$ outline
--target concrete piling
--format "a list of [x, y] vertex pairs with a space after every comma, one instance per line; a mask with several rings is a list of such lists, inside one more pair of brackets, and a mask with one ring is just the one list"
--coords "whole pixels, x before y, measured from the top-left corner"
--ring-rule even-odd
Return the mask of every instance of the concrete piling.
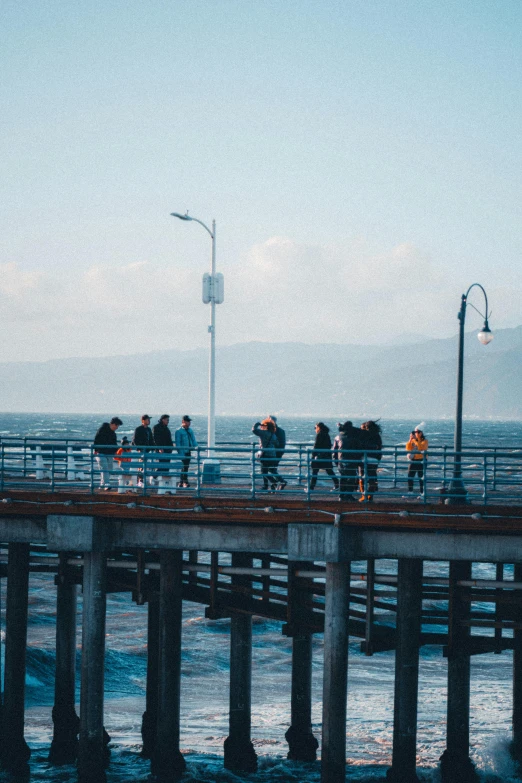
[[78, 754], [78, 773], [80, 783], [101, 783], [106, 780], [105, 769], [107, 758], [106, 744], [108, 739], [103, 726], [105, 633], [106, 609], [106, 556], [104, 552], [84, 552], [83, 561], [83, 607], [80, 716], [80, 732]]
[[421, 627], [422, 589], [423, 561], [403, 558], [398, 561], [398, 584], [395, 673], [393, 749], [392, 766], [387, 774], [387, 780], [394, 783], [419, 783], [416, 771], [416, 752], [419, 652]]
[[143, 743], [141, 755], [145, 758], [151, 759], [155, 747], [158, 717], [158, 691], [159, 681], [158, 677], [159, 659], [159, 596], [150, 592], [148, 600], [147, 654], [146, 708], [143, 714], [141, 731]]
[[[257, 758], [251, 739], [251, 679], [252, 657], [252, 616], [238, 612], [232, 612], [230, 630], [230, 683], [229, 706], [229, 734], [224, 744], [224, 766], [229, 769], [246, 773], [255, 772], [257, 768]], [[252, 559], [242, 554], [233, 554], [232, 565], [239, 567], [248, 567], [252, 565]], [[245, 584], [245, 577], [234, 576], [232, 580], [235, 585]]]
[[186, 765], [180, 750], [180, 693], [181, 659], [182, 603], [182, 550], [162, 550], [160, 556], [159, 640], [159, 679], [157, 713], [157, 731], [151, 766], [152, 772], [160, 783], [171, 783], [181, 777]]
[[54, 729], [49, 758], [50, 763], [59, 765], [74, 763], [77, 757], [78, 747], [79, 718], [76, 713], [75, 706], [76, 639], [77, 609], [77, 585], [67, 578], [65, 561], [67, 556], [60, 555], [60, 569], [55, 579], [57, 587], [56, 634], [55, 698], [52, 715]]
[[326, 593], [324, 631], [323, 721], [321, 783], [344, 783], [346, 762], [346, 730], [348, 651], [348, 635], [350, 568], [350, 563], [326, 563]]
[[[511, 752], [515, 760], [522, 766], [522, 629], [514, 629], [513, 675], [512, 720], [512, 737]], [[522, 564], [515, 564], [514, 571], [514, 582], [522, 582]], [[517, 606], [515, 619], [518, 623], [522, 623], [522, 606]]]
[[470, 654], [469, 647], [470, 627], [462, 624], [470, 618], [470, 605], [466, 598], [467, 588], [456, 586], [459, 580], [470, 580], [472, 571], [471, 563], [466, 561], [451, 561], [450, 565], [449, 586], [448, 653], [447, 737], [447, 746], [441, 758], [441, 778], [444, 783], [475, 783], [479, 779], [469, 755], [470, 689]]
[[17, 777], [24, 778], [28, 773], [28, 763], [31, 753], [24, 736], [26, 656], [28, 609], [29, 561], [29, 545], [24, 543], [10, 543], [8, 549], [6, 612], [5, 660], [2, 753], [2, 766]]
[[313, 734], [311, 720], [312, 696], [312, 636], [311, 632], [296, 632], [292, 639], [292, 670], [291, 693], [291, 724], [285, 735], [289, 746], [288, 759], [303, 761], [315, 761], [317, 756], [318, 741]]

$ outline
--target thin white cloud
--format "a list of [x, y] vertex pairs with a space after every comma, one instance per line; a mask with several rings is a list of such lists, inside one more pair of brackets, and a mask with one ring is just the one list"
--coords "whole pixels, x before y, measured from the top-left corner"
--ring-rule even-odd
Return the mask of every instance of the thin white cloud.
[[[225, 304], [218, 306], [218, 345], [254, 340], [355, 343], [381, 342], [403, 333], [423, 334], [429, 337], [444, 337], [457, 331], [456, 315], [463, 287], [457, 270], [451, 280], [426, 253], [406, 242], [376, 254], [363, 239], [344, 245], [306, 245], [285, 237], [272, 237], [254, 247], [231, 269], [219, 269], [225, 273]], [[71, 356], [145, 352], [167, 348], [192, 348], [206, 345], [209, 308], [201, 303], [201, 272], [178, 264], [163, 264], [141, 260], [114, 266], [93, 265], [82, 274], [28, 272], [14, 262], [0, 265], [0, 316], [10, 335], [0, 346], [0, 360], [24, 360]], [[519, 323], [519, 291], [502, 292], [504, 325]], [[495, 289], [487, 291], [495, 312]]]

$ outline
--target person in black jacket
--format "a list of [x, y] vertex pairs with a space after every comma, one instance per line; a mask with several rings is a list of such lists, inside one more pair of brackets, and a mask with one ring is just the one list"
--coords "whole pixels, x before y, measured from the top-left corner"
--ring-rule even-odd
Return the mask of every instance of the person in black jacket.
[[114, 455], [118, 448], [116, 432], [118, 428], [122, 425], [122, 421], [117, 417], [113, 417], [110, 422], [105, 422], [101, 425], [96, 434], [94, 440], [94, 451], [100, 472], [100, 488], [108, 491], [110, 488], [110, 477], [113, 470], [113, 465]]
[[311, 456], [311, 464], [312, 477], [310, 481], [310, 490], [314, 491], [316, 484], [319, 470], [324, 470], [328, 475], [332, 477], [335, 489], [339, 489], [339, 481], [334, 472], [332, 465], [332, 444], [329, 432], [329, 428], [322, 422], [318, 422], [315, 426], [316, 436]]
[[358, 466], [362, 458], [362, 439], [361, 430], [354, 427], [351, 421], [346, 421], [344, 424], [338, 423], [339, 433], [334, 440], [333, 449], [333, 454], [334, 462], [339, 469], [340, 475], [340, 491], [339, 500], [346, 501], [355, 501], [354, 495], [352, 494], [356, 487]]
[[[164, 454], [172, 453], [174, 445], [171, 433], [168, 425], [170, 418], [169, 414], [164, 414], [159, 419], [158, 423], [154, 425], [153, 432], [154, 444], [157, 448], [158, 452]], [[168, 457], [160, 457], [161, 466], [157, 470], [158, 473], [168, 473], [169, 469], [168, 464], [170, 461]]]
[[285, 451], [286, 445], [286, 435], [285, 430], [277, 425], [277, 417], [274, 415], [269, 415], [267, 418], [273, 422], [275, 427], [275, 435], [277, 439], [278, 443], [278, 447], [276, 449], [275, 467], [278, 469], [279, 463], [283, 456]]
[[[136, 428], [134, 434], [132, 443], [135, 447], [145, 447], [137, 450], [143, 452], [142, 460], [145, 462], [152, 456], [152, 450], [150, 447], [154, 446], [154, 438], [150, 423], [151, 420], [149, 414], [144, 414], [141, 418], [141, 425]], [[138, 470], [140, 482], [142, 479], [143, 469], [140, 467]]]
[[381, 426], [375, 421], [369, 420], [361, 425], [361, 430], [364, 449], [366, 455], [367, 491], [365, 495], [364, 468], [364, 457], [359, 469], [360, 478], [359, 481], [359, 488], [362, 495], [359, 501], [373, 501], [373, 494], [378, 491], [378, 485], [377, 472], [379, 463], [382, 458], [382, 449]]

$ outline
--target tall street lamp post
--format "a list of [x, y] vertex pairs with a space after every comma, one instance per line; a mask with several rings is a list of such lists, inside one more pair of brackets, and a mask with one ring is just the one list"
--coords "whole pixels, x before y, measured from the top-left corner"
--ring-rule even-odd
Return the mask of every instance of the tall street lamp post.
[[488, 322], [489, 315], [487, 295], [481, 284], [473, 283], [461, 299], [461, 307], [458, 315], [459, 323], [458, 363], [457, 382], [457, 396], [454, 441], [454, 467], [453, 476], [450, 486], [450, 502], [457, 502], [464, 499], [467, 493], [463, 483], [461, 458], [462, 446], [462, 424], [463, 390], [464, 350], [464, 331], [467, 301], [471, 289], [477, 287], [481, 289], [485, 300], [485, 314], [480, 313], [475, 306], [469, 303], [484, 319], [484, 326], [477, 336], [480, 342], [484, 345], [489, 344], [493, 338]]
[[200, 220], [187, 214], [170, 213], [175, 217], [185, 221], [191, 221], [199, 223], [210, 235], [212, 244], [211, 265], [210, 274], [205, 273], [203, 277], [203, 302], [211, 305], [211, 316], [208, 330], [210, 337], [209, 364], [208, 428], [208, 436], [207, 440], [208, 450], [207, 454], [208, 458], [203, 464], [203, 474], [202, 479], [204, 483], [220, 483], [220, 466], [219, 461], [213, 459], [215, 445], [215, 353], [216, 331], [216, 315], [215, 310], [216, 304], [222, 304], [224, 297], [224, 281], [222, 273], [216, 273], [216, 221], [212, 220], [212, 230]]

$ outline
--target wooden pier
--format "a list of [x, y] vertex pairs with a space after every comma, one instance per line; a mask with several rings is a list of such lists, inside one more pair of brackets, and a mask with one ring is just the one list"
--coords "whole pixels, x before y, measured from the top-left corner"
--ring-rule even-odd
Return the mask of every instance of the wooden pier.
[[[240, 772], [254, 772], [258, 763], [252, 741], [251, 710], [252, 615], [281, 621], [282, 632], [292, 637], [291, 725], [286, 733], [289, 759], [312, 762], [318, 756], [318, 742], [312, 731], [312, 634], [324, 632], [324, 666], [321, 783], [344, 783], [346, 770], [346, 725], [349, 636], [358, 638], [366, 655], [393, 649], [396, 655], [393, 754], [388, 780], [403, 783], [416, 782], [416, 744], [419, 649], [423, 644], [439, 644], [448, 660], [448, 712], [446, 749], [440, 762], [443, 783], [466, 783], [478, 779], [470, 757], [470, 655], [513, 650], [513, 755], [522, 761], [522, 506], [414, 504], [397, 501], [367, 505], [281, 495], [253, 499], [243, 496], [148, 496], [6, 489], [0, 495], [0, 575], [6, 579], [6, 646], [1, 740], [1, 765], [18, 776], [26, 770], [31, 752], [24, 738], [24, 695], [29, 576], [34, 571], [49, 573], [56, 585], [56, 682], [53, 712], [54, 733], [48, 760], [55, 765], [77, 761], [80, 783], [103, 782], [109, 758], [103, 711], [106, 593], [128, 591], [139, 604], [148, 603], [147, 687], [142, 724], [143, 752], [159, 782], [179, 780], [186, 765], [180, 750], [184, 727], [180, 721], [181, 635], [183, 599], [203, 605], [208, 618], [230, 617], [230, 692], [229, 733], [224, 746], [224, 766]], [[76, 598], [79, 584], [83, 590], [80, 716], [75, 707]], [[473, 562], [496, 563], [496, 580], [473, 580]], [[424, 561], [448, 562], [448, 577], [429, 577], [423, 572]], [[382, 559], [397, 561], [397, 569], [378, 570]], [[476, 610], [476, 602], [492, 604], [492, 611]], [[506, 578], [505, 564], [514, 564], [514, 578]]]

